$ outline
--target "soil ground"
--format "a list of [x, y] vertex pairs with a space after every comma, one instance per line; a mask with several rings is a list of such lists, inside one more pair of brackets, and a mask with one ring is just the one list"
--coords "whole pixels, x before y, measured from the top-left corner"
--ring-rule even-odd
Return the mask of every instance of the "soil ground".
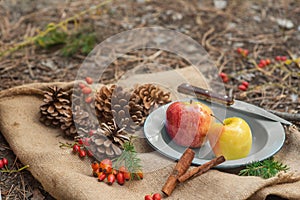
[[[299, 114], [300, 110], [299, 88], [300, 84], [300, 47], [300, 1], [285, 0], [217, 1], [210, 0], [206, 1], [196, 0], [187, 1], [171, 0], [161, 1], [131, 0], [133, 1], [117, 0], [77, 18], [76, 22], [80, 24], [80, 28], [76, 27], [76, 23], [72, 20], [67, 23], [68, 30], [67, 34], [80, 33], [91, 33], [95, 36], [96, 44], [117, 33], [134, 28], [154, 26], [160, 26], [181, 32], [191, 37], [202, 45], [209, 54], [220, 72], [226, 73], [230, 80], [224, 84], [228, 92], [234, 93], [235, 98], [246, 101], [284, 115]], [[77, 0], [72, 1], [20, 0], [1, 0], [0, 5], [0, 54], [6, 53], [0, 57], [0, 90], [28, 83], [38, 82], [71, 81], [75, 79], [78, 69], [86, 56], [82, 49], [69, 56], [62, 56], [62, 50], [67, 41], [62, 41], [46, 48], [35, 43], [27, 45], [15, 51], [9, 52], [11, 48], [37, 35], [52, 23], [58, 23], [100, 3], [100, 1], [92, 0], [83, 1]], [[54, 199], [43, 188], [40, 184], [27, 170], [18, 173], [8, 174], [1, 174], [0, 181], [1, 194], [3, 199]], [[12, 169], [21, 168], [22, 164], [14, 154], [2, 135], [0, 135], [0, 157], [8, 157]], [[268, 58], [272, 61], [269, 67], [263, 68], [256, 67], [260, 60]], [[248, 49], [250, 59], [245, 59], [235, 51], [239, 48]], [[238, 90], [238, 85], [244, 80], [250, 83], [247, 91]], [[280, 63], [275, 60], [275, 56], [286, 56], [292, 63]], [[125, 60], [120, 69], [124, 71], [129, 68], [130, 62]], [[163, 60], [171, 65], [172, 60], [168, 54]], [[113, 76], [107, 77], [108, 81], [116, 77], [117, 70], [113, 70]], [[224, 8], [218, 8], [222, 3], [227, 2]], [[299, 125], [299, 121], [295, 119], [295, 123]], [[273, 196], [269, 199], [278, 199]], [[174, 65], [174, 69], [180, 66]]]

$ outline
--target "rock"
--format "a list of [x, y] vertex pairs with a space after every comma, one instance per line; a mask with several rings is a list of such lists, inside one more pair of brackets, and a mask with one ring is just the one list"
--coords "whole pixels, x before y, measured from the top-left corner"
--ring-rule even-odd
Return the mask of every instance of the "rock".
[[276, 21], [277, 23], [281, 28], [290, 29], [294, 28], [294, 25], [292, 21], [288, 19], [277, 18]]
[[260, 17], [258, 16], [253, 16], [254, 21], [261, 22], [262, 21]]
[[227, 6], [227, 1], [225, 0], [214, 0], [214, 4], [215, 8], [220, 9], [225, 9]]

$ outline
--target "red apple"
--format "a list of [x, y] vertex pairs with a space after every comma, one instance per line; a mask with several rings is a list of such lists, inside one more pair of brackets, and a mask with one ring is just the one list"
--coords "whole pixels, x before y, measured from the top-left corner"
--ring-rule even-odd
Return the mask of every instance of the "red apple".
[[168, 108], [166, 112], [166, 128], [167, 132], [170, 137], [176, 144], [187, 147], [197, 148], [203, 145], [206, 141], [206, 137], [210, 128], [211, 124], [214, 119], [212, 116], [212, 110], [207, 106], [199, 102], [192, 101], [190, 102], [175, 102], [171, 104]]

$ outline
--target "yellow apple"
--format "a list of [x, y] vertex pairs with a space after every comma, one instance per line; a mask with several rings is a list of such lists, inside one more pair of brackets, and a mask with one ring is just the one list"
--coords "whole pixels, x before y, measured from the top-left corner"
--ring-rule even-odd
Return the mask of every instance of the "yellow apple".
[[211, 146], [215, 155], [219, 156], [223, 155], [226, 160], [233, 160], [242, 158], [247, 157], [250, 152], [252, 145], [252, 135], [251, 130], [249, 126], [246, 121], [241, 118], [235, 117], [224, 119], [223, 124], [219, 123], [214, 123], [211, 128], [208, 135], [208, 139]]

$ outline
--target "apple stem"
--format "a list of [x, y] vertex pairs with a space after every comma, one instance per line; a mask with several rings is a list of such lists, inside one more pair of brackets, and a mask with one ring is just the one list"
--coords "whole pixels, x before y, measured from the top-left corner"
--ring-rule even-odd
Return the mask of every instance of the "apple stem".
[[209, 114], [216, 119], [224, 126], [225, 125], [219, 118], [212, 114]]

